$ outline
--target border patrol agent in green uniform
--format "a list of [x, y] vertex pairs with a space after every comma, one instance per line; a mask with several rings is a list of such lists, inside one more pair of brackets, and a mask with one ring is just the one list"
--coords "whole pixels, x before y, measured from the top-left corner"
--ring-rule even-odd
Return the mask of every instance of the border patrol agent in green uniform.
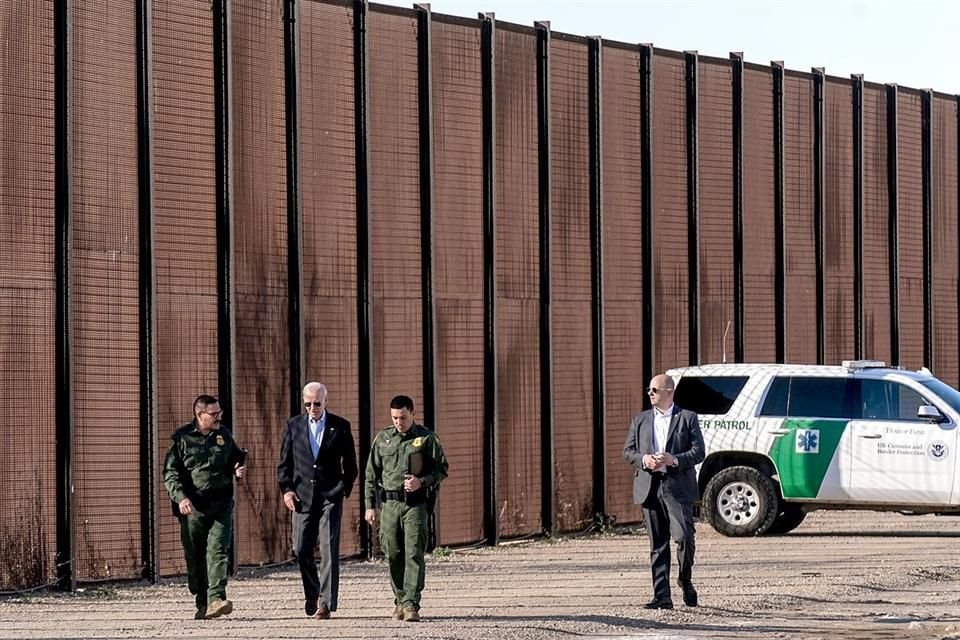
[[170, 496], [175, 514], [179, 520], [188, 573], [188, 585], [197, 605], [196, 619], [215, 618], [232, 612], [233, 604], [225, 598], [230, 548], [232, 543], [233, 477], [242, 478], [245, 472], [244, 461], [246, 452], [237, 446], [229, 429], [221, 426], [222, 411], [217, 399], [208, 395], [201, 395], [194, 402], [194, 421], [178, 429], [172, 436], [172, 445], [166, 457], [164, 468], [164, 483]]
[[382, 503], [379, 539], [389, 564], [391, 585], [395, 595], [394, 619], [412, 622], [420, 621], [419, 610], [425, 575], [424, 555], [428, 531], [428, 503], [433, 499], [440, 482], [448, 476], [448, 464], [436, 433], [414, 422], [414, 404], [411, 398], [401, 395], [394, 398], [390, 405], [393, 425], [379, 432], [373, 441], [365, 473], [365, 519], [371, 526], [377, 521], [376, 503]]

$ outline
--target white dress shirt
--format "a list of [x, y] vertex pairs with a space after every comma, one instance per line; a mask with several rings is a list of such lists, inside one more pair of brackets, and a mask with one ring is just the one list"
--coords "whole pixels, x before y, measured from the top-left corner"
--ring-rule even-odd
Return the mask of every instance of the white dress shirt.
[[675, 405], [671, 404], [664, 412], [654, 406], [655, 415], [653, 448], [655, 453], [660, 453], [665, 451], [670, 424]]

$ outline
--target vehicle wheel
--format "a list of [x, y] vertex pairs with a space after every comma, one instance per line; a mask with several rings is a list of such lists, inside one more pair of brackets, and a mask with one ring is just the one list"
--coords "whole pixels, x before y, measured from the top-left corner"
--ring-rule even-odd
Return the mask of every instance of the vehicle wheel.
[[765, 533], [774, 521], [779, 511], [779, 500], [772, 479], [753, 468], [745, 466], [734, 466], [722, 470], [710, 480], [706, 487], [702, 501], [705, 519], [721, 534], [734, 537], [759, 535]]
[[793, 504], [784, 504], [782, 510], [776, 517], [766, 533], [775, 535], [788, 533], [800, 525], [806, 517], [807, 513], [801, 506]]

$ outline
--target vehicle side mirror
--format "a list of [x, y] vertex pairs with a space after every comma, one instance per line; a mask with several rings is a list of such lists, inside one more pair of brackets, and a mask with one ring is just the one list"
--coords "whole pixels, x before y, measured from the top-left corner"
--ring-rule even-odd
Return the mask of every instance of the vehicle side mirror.
[[917, 417], [936, 423], [942, 423], [947, 421], [946, 417], [942, 415], [936, 407], [928, 405], [923, 405], [918, 408]]

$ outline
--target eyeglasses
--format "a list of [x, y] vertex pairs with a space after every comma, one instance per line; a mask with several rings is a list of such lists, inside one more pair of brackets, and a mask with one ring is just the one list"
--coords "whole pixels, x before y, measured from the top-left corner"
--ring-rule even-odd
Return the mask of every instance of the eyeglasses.
[[214, 412], [208, 411], [202, 411], [199, 413], [209, 415], [215, 417], [219, 416], [222, 414], [222, 410]]
[[646, 389], [647, 393], [651, 395], [653, 394], [664, 393], [673, 391], [673, 388], [662, 388], [650, 387]]
[[320, 401], [315, 401], [313, 402], [306, 402], [304, 403], [304, 407], [308, 409], [312, 407], [310, 406], [317, 407], [322, 407], [324, 402]]

